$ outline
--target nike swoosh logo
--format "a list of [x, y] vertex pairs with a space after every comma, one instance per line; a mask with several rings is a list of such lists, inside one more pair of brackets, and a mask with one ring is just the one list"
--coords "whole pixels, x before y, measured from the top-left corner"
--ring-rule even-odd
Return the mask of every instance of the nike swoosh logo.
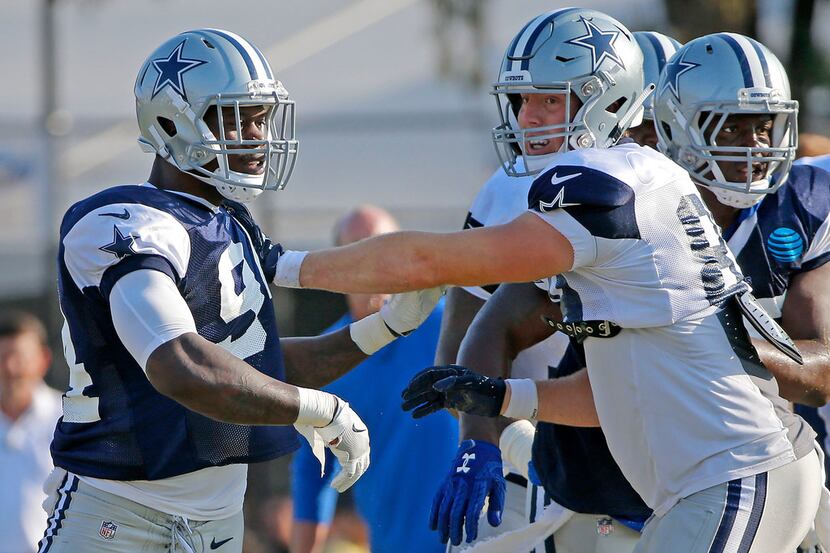
[[114, 217], [125, 220], [129, 219], [131, 215], [130, 214], [125, 208], [123, 213], [101, 213], [97, 215], [102, 216], [109, 216]]
[[551, 177], [551, 184], [556, 185], [580, 176], [583, 174], [581, 173], [577, 173], [560, 177], [560, 176], [554, 173]]
[[353, 423], [352, 430], [352, 431], [357, 433], [364, 432], [368, 429], [365, 427], [358, 429]]
[[233, 539], [233, 537], [232, 537], [216, 542], [215, 537], [211, 540], [210, 547], [211, 550], [215, 550]]

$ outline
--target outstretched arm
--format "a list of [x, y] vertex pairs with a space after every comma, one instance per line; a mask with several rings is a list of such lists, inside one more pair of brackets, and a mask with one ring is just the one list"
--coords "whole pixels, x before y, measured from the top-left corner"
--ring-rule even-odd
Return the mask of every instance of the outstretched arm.
[[283, 338], [279, 341], [284, 355], [286, 381], [298, 386], [320, 388], [337, 379], [368, 357], [354, 342], [350, 335], [349, 328], [347, 327], [317, 337], [299, 337]]
[[754, 344], [767, 368], [772, 372], [779, 384], [781, 396], [791, 401], [818, 407], [830, 402], [830, 262], [816, 269], [796, 275], [787, 291], [781, 320], [782, 326], [795, 342], [803, 357], [804, 365], [800, 366], [763, 340], [754, 340]]
[[277, 266], [277, 283], [294, 282], [305, 288], [313, 288], [350, 293], [391, 293], [428, 288], [440, 285], [470, 286], [503, 282], [527, 282], [569, 270], [573, 264], [573, 247], [562, 234], [536, 215], [526, 213], [507, 224], [443, 234], [408, 231], [382, 235], [341, 247], [308, 253], [294, 268], [281, 259]]
[[291, 338], [280, 339], [285, 360], [287, 381], [304, 386], [320, 387], [340, 377], [369, 356], [389, 343], [417, 329], [429, 315], [442, 296], [443, 291], [439, 287], [394, 295], [376, 312], [352, 323], [346, 328], [315, 337]]

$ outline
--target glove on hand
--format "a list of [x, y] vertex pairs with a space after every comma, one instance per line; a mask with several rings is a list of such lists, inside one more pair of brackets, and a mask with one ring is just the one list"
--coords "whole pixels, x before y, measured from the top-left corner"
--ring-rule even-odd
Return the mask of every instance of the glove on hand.
[[491, 526], [500, 526], [504, 509], [506, 484], [504, 478], [500, 450], [494, 445], [485, 441], [466, 440], [461, 443], [449, 474], [445, 479], [433, 500], [429, 518], [429, 525], [432, 530], [438, 530], [441, 542], [445, 544], [449, 538], [454, 546], [462, 542], [462, 534], [466, 531], [466, 540], [469, 544], [477, 538], [479, 516], [483, 508], [485, 499], [488, 499], [487, 519]]
[[350, 325], [350, 336], [360, 350], [366, 354], [371, 355], [399, 337], [409, 334], [420, 326], [432, 311], [443, 293], [442, 287], [428, 289], [393, 295], [381, 308], [378, 313], [374, 313]]
[[356, 413], [351, 409], [348, 403], [338, 398], [338, 407], [333, 420], [326, 426], [316, 429], [317, 433], [321, 436], [330, 450], [334, 453], [341, 465], [341, 471], [330, 484], [333, 488], [342, 493], [358, 480], [368, 468], [370, 463], [370, 451], [369, 436], [366, 426]]
[[407, 411], [414, 409], [413, 418], [421, 418], [442, 408], [450, 408], [478, 416], [496, 417], [500, 414], [506, 391], [506, 383], [501, 379], [489, 378], [478, 374], [464, 367], [455, 365], [428, 368], [414, 376], [402, 393], [402, 408]]
[[380, 309], [380, 314], [384, 322], [391, 331], [398, 335], [407, 335], [419, 327], [431, 313], [445, 291], [442, 286], [428, 289], [396, 294], [391, 297]]

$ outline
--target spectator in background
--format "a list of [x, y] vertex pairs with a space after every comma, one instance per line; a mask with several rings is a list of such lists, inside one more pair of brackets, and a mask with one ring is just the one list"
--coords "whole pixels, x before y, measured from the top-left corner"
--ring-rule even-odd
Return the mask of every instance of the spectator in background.
[[825, 156], [830, 154], [830, 137], [819, 134], [809, 133], [800, 133], [798, 139], [797, 158]]
[[43, 483], [52, 468], [50, 449], [53, 429], [61, 411], [60, 394], [46, 385], [42, 380], [51, 362], [44, 326], [35, 316], [23, 312], [8, 312], [0, 316], [0, 553], [22, 553], [35, 551], [36, 545], [44, 530], [44, 514], [41, 504], [46, 497], [42, 489]]
[[[390, 344], [347, 374], [326, 387], [327, 392], [338, 393], [359, 410], [371, 432], [374, 451], [383, 453], [373, 456], [372, 467], [354, 489], [354, 502], [369, 528], [371, 549], [374, 553], [442, 553], [444, 548], [423, 522], [429, 512], [433, 491], [444, 476], [446, 459], [452, 457], [457, 446], [457, 423], [446, 411], [434, 420], [411, 421], [400, 408], [400, 393], [411, 376], [432, 363], [440, 329], [443, 305], [439, 305], [421, 327], [406, 338]], [[332, 476], [331, 464], [336, 462], [332, 456], [327, 456], [326, 477], [320, 478], [320, 466], [306, 446], [296, 452], [291, 471], [294, 504], [294, 523], [291, 548], [292, 553], [316, 553], [323, 550], [335, 509], [337, 494], [327, 485]], [[335, 243], [343, 245], [369, 237], [398, 230], [398, 225], [388, 213], [376, 207], [368, 206], [353, 210], [335, 225]], [[377, 294], [352, 294], [347, 296], [349, 312], [326, 331], [334, 330], [377, 311], [388, 296]]]
[[807, 164], [821, 169], [826, 171], [830, 171], [830, 138], [820, 134], [800, 133], [798, 139], [799, 143], [797, 153], [797, 159], [796, 164]]

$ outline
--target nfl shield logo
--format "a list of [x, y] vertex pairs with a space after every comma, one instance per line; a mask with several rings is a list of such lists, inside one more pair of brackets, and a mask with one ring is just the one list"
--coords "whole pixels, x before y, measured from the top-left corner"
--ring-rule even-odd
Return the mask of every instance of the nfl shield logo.
[[99, 535], [103, 538], [108, 540], [113, 539], [116, 533], [118, 527], [117, 524], [111, 521], [102, 521], [102, 523], [99, 531]]
[[603, 536], [609, 536], [614, 530], [614, 526], [612, 518], [602, 518], [597, 520], [597, 534]]

